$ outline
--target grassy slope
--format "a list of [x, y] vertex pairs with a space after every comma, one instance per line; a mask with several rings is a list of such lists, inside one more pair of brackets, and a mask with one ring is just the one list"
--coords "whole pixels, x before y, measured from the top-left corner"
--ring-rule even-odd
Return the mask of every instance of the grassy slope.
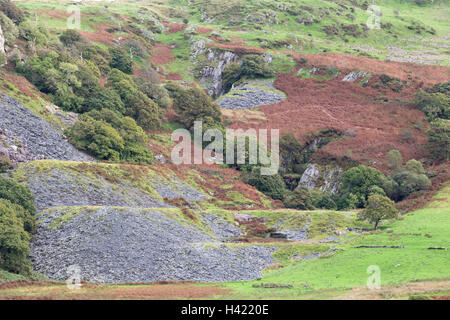
[[[381, 286], [396, 285], [421, 280], [444, 279], [450, 279], [450, 270], [448, 266], [450, 259], [450, 254], [448, 250], [428, 250], [427, 247], [450, 247], [450, 241], [448, 237], [448, 229], [450, 225], [450, 186], [448, 186], [436, 196], [434, 201], [425, 208], [406, 215], [404, 219], [393, 222], [383, 226], [380, 233], [363, 236], [347, 244], [343, 250], [330, 257], [309, 260], [297, 263], [281, 269], [267, 272], [261, 280], [248, 282], [236, 282], [225, 284], [224, 287], [233, 289], [235, 293], [226, 298], [292, 298], [313, 297], [320, 294], [314, 291], [320, 289], [333, 289], [332, 292], [325, 290], [323, 298], [327, 298], [326, 293], [336, 295], [340, 291], [353, 287], [365, 286], [369, 276], [366, 272], [367, 268], [372, 265], [380, 266], [381, 274]], [[281, 283], [295, 285], [292, 289], [254, 289], [252, 285], [259, 282]], [[354, 248], [360, 245], [402, 245], [405, 249], [392, 249], [388, 248], [372, 249]], [[387, 233], [386, 229], [392, 229], [393, 233]], [[309, 288], [302, 287], [307, 283]]]

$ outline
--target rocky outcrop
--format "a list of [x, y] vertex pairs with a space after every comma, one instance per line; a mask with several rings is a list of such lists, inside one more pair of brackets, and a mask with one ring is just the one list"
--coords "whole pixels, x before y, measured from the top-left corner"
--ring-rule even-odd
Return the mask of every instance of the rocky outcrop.
[[342, 79], [342, 81], [347, 82], [353, 82], [359, 79], [365, 78], [371, 75], [370, 74], [370, 73], [362, 71], [353, 71], [349, 73]]
[[334, 165], [328, 165], [322, 166], [314, 163], [310, 163], [307, 167], [300, 180], [299, 186], [303, 186], [309, 189], [313, 189], [317, 188], [325, 192], [337, 193], [341, 182], [341, 177], [343, 173], [343, 169], [338, 166]]
[[225, 281], [250, 280], [261, 277], [261, 271], [273, 262], [272, 253], [273, 249], [261, 246], [226, 246], [192, 225], [174, 219], [163, 211], [154, 209], [113, 208], [109, 207], [95, 208], [84, 207], [80, 208], [52, 209], [43, 212], [39, 219], [39, 228], [31, 246], [31, 257], [35, 270], [52, 279], [63, 280], [70, 278], [68, 271], [71, 266], [78, 266], [82, 281], [112, 283], [149, 282], [160, 280]]
[[5, 52], [5, 47], [4, 49], [5, 42], [5, 38], [0, 24], [0, 54], [4, 54]]
[[231, 109], [247, 109], [263, 105], [275, 104], [285, 99], [286, 97], [284, 93], [274, 88], [272, 80], [250, 80], [233, 87], [230, 92], [218, 99], [217, 102], [222, 108]]
[[223, 94], [222, 73], [226, 66], [231, 63], [239, 60], [239, 56], [235, 53], [230, 51], [218, 50], [220, 49], [207, 48], [206, 53], [207, 64], [201, 71], [201, 78], [200, 82], [206, 87], [210, 96], [214, 97], [218, 97]]
[[67, 141], [65, 137], [48, 123], [30, 111], [13, 98], [7, 95], [0, 96], [0, 156], [6, 156], [10, 158], [15, 162], [21, 162], [40, 159], [52, 159], [82, 161], [93, 161], [94, 159], [90, 156], [77, 149]]

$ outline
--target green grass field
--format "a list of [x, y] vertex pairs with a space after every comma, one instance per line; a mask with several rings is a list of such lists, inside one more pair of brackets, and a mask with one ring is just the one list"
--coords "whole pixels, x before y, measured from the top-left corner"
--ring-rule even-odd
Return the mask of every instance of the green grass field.
[[[266, 272], [261, 280], [246, 282], [235, 282], [224, 284], [223, 287], [233, 289], [233, 294], [229, 297], [234, 299], [256, 298], [311, 298], [316, 297], [327, 298], [327, 295], [335, 295], [352, 287], [358, 287], [365, 286], [368, 278], [367, 267], [372, 266], [379, 266], [381, 273], [381, 286], [399, 285], [405, 283], [426, 280], [450, 280], [450, 241], [448, 237], [448, 232], [450, 224], [450, 185], [435, 195], [435, 200], [425, 208], [405, 215], [404, 219], [385, 224], [378, 233], [367, 235], [351, 240], [332, 256], [312, 259], [290, 264], [284, 268]], [[266, 283], [291, 284], [293, 288], [286, 289], [282, 288], [266, 289], [255, 288], [252, 286], [261, 282]], [[376, 245], [403, 246], [406, 248], [355, 248], [361, 245]], [[429, 250], [428, 247], [444, 247], [448, 250]]]

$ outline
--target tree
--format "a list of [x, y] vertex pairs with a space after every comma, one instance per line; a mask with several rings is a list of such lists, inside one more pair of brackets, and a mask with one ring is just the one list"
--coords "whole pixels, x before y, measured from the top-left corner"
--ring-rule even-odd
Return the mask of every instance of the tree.
[[388, 160], [387, 164], [389, 168], [394, 170], [399, 168], [402, 166], [403, 160], [401, 153], [398, 150], [394, 149], [390, 151], [389, 151], [387, 155]]
[[450, 120], [444, 119], [437, 119], [430, 124], [430, 130], [427, 132], [429, 137], [428, 146], [431, 152], [436, 159], [444, 159], [445, 161], [449, 161], [450, 151]]
[[274, 199], [281, 200], [284, 198], [285, 186], [284, 182], [281, 177], [281, 176], [277, 174], [273, 175], [261, 175], [259, 167], [254, 167], [248, 179], [248, 184], [249, 184], [255, 187], [260, 191], [266, 195]]
[[124, 140], [114, 128], [106, 122], [102, 120], [96, 120], [86, 115], [82, 115], [74, 125], [66, 130], [66, 134], [71, 142], [77, 147], [90, 153], [100, 159], [115, 161], [119, 161], [121, 152], [124, 150]]
[[238, 63], [234, 62], [229, 64], [224, 68], [222, 75], [222, 81], [223, 89], [226, 93], [227, 92], [231, 89], [232, 85], [236, 82], [241, 78], [241, 67]]
[[342, 177], [341, 194], [345, 197], [351, 193], [357, 197], [358, 201], [355, 205], [359, 208], [365, 207], [365, 202], [370, 194], [370, 187], [375, 186], [383, 187], [383, 179], [384, 175], [379, 171], [373, 168], [362, 165], [347, 170]]
[[25, 274], [29, 274], [31, 267], [27, 257], [30, 251], [29, 247], [30, 235], [25, 230], [23, 221], [18, 214], [23, 208], [5, 199], [0, 199], [0, 269], [4, 269], [10, 272]]
[[133, 80], [132, 77], [124, 73], [117, 69], [112, 69], [112, 70], [109, 76], [107, 86], [111, 88], [116, 92], [117, 92], [124, 103], [125, 107], [124, 115], [130, 116], [144, 129], [152, 130], [160, 128], [161, 123], [161, 118], [162, 116], [159, 108], [157, 104], [137, 88], [136, 84]]
[[59, 37], [61, 42], [66, 46], [70, 46], [75, 44], [81, 40], [82, 38], [81, 34], [77, 32], [78, 31], [71, 29], [67, 29], [69, 30], [64, 31], [60, 37]]
[[419, 174], [425, 174], [425, 171], [423, 166], [422, 163], [414, 159], [411, 159], [406, 163], [405, 168], [406, 170]]
[[312, 205], [316, 208], [331, 210], [336, 210], [337, 206], [331, 194], [329, 193], [324, 192], [318, 189], [312, 189], [314, 190], [310, 190], [310, 192], [312, 199]]
[[0, 198], [5, 199], [16, 205], [17, 205], [23, 208], [23, 213], [22, 211], [18, 214], [22, 220], [24, 224], [25, 230], [29, 232], [33, 232], [35, 228], [35, 224], [34, 219], [36, 212], [34, 204], [34, 197], [28, 187], [24, 185], [19, 183], [12, 179], [8, 179], [0, 175]]
[[366, 208], [360, 213], [359, 218], [362, 220], [366, 220], [370, 222], [375, 224], [374, 229], [376, 230], [378, 226], [380, 221], [384, 219], [391, 219], [397, 217], [398, 213], [397, 209], [395, 207], [395, 203], [391, 200], [385, 196], [377, 194], [373, 194], [369, 196]]
[[427, 118], [430, 122], [435, 120], [438, 118], [446, 119], [450, 119], [450, 98], [449, 96], [439, 92], [430, 93], [422, 91], [415, 95], [414, 103], [417, 108], [424, 112]]
[[127, 74], [132, 74], [134, 70], [133, 69], [133, 61], [129, 54], [129, 53], [122, 49], [117, 47], [109, 48], [109, 52], [111, 56], [111, 60], [110, 65], [111, 68], [115, 68]]
[[399, 187], [399, 194], [400, 198], [405, 198], [411, 193], [425, 189], [431, 186], [431, 182], [428, 177], [424, 174], [419, 174], [415, 172], [404, 169], [394, 174], [393, 179], [398, 183]]
[[17, 24], [18, 24], [25, 20], [25, 16], [23, 11], [12, 2], [9, 0], [0, 0], [0, 11], [4, 13], [6, 16]]
[[242, 59], [241, 72], [241, 77], [244, 77], [252, 79], [257, 78], [269, 78], [274, 76], [274, 73], [262, 56], [258, 55], [247, 55]]
[[182, 89], [177, 92], [177, 95], [174, 99], [174, 108], [178, 116], [177, 121], [184, 125], [187, 129], [191, 129], [194, 125], [194, 121], [203, 121], [203, 126], [214, 127], [223, 127], [222, 123], [220, 106], [209, 97], [203, 90], [196, 88], [190, 88], [186, 90]]
[[300, 186], [295, 189], [291, 194], [287, 195], [284, 201], [285, 206], [288, 208], [293, 208], [301, 210], [310, 210], [314, 209], [314, 206], [313, 206], [311, 194], [307, 188]]

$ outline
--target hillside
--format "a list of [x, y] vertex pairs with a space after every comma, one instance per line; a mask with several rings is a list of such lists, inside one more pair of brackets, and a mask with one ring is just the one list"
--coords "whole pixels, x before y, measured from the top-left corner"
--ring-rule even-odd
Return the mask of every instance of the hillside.
[[[365, 0], [246, 0], [70, 1], [0, 0], [0, 299], [44, 298], [80, 299], [111, 298], [327, 299], [406, 298], [416, 295], [449, 296], [449, 189], [450, 73], [448, 17], [450, 7], [447, 1], [409, 0], [380, 0], [374, 5]], [[231, 141], [214, 135], [214, 141], [225, 145], [207, 155], [210, 129], [223, 134], [234, 128], [244, 143], [227, 149]], [[375, 293], [365, 287], [373, 265], [381, 271], [381, 289]], [[80, 270], [81, 291], [73, 292], [63, 286], [73, 270]], [[259, 147], [272, 146], [279, 159], [263, 163]], [[183, 164], [177, 164], [181, 142], [173, 138], [183, 131]], [[278, 165], [273, 175], [261, 173], [268, 165]], [[263, 142], [261, 131], [280, 132]], [[204, 141], [184, 141], [200, 134]], [[198, 120], [204, 127], [197, 133]]]

